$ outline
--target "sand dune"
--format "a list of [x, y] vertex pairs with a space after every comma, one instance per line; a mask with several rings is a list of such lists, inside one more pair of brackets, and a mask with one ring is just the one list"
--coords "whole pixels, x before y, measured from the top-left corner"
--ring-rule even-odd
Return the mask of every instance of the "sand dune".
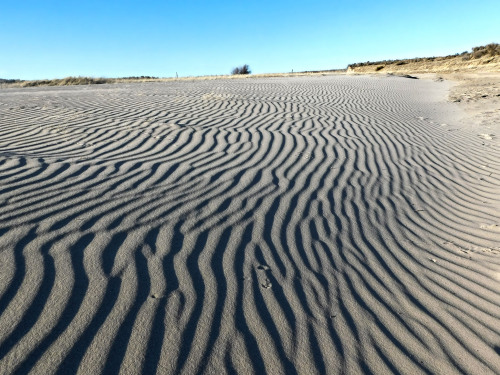
[[444, 102], [449, 83], [390, 77], [332, 76], [108, 85], [0, 90], [0, 373], [156, 373], [385, 374], [454, 373], [487, 374], [500, 373], [500, 147], [498, 135], [472, 126], [463, 126], [457, 104]]

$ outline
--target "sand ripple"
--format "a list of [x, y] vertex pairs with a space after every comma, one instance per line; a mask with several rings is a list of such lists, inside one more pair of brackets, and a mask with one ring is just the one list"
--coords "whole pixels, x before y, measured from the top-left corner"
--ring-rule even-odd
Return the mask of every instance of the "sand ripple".
[[226, 80], [3, 90], [0, 94], [0, 373], [206, 373], [335, 374], [500, 373], [500, 145], [497, 137], [438, 122], [445, 104], [437, 105], [440, 84], [405, 78], [339, 77]]

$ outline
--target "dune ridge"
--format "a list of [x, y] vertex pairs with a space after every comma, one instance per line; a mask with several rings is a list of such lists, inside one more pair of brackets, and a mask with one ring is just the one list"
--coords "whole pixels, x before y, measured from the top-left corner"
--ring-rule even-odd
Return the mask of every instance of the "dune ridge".
[[444, 122], [458, 110], [455, 104], [443, 102], [449, 84], [398, 77], [342, 76], [269, 78], [21, 89], [0, 92], [0, 373], [219, 373], [324, 374], [393, 373], [490, 374], [500, 373], [500, 151], [497, 134], [485, 138], [479, 128], [461, 126], [459, 121]]
[[440, 73], [438, 74], [487, 72], [498, 73], [500, 70], [500, 45], [497, 43], [491, 43], [484, 46], [473, 47], [471, 52], [464, 52], [446, 56], [407, 59], [376, 61], [350, 64], [347, 69], [347, 73], [354, 74], [358, 73], [365, 74], [381, 73], [386, 74], [405, 74]]

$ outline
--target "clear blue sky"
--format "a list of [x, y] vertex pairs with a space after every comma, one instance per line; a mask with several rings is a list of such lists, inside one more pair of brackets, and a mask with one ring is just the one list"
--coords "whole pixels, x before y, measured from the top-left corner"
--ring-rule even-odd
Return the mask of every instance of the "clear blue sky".
[[279, 72], [344, 68], [350, 63], [381, 59], [419, 57], [449, 54], [470, 50], [474, 46], [500, 41], [500, 0], [490, 0], [352, 1], [260, 1], [196, 1], [192, 0], [164, 1], [106, 1], [0, 0], [0, 77], [27, 79], [58, 78], [72, 75], [112, 77], [137, 75], [174, 76], [228, 74], [234, 66], [248, 63], [254, 73]]

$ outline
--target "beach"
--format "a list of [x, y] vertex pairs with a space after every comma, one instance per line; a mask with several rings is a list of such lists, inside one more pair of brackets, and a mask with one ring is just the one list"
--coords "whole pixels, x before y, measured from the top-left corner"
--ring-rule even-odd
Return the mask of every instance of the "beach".
[[500, 374], [500, 131], [497, 92], [473, 96], [471, 87], [491, 90], [488, 77], [482, 84], [459, 77], [463, 85], [448, 79], [410, 79], [396, 75], [327, 75], [110, 84], [0, 89], [0, 373], [247, 374], [463, 374]]

